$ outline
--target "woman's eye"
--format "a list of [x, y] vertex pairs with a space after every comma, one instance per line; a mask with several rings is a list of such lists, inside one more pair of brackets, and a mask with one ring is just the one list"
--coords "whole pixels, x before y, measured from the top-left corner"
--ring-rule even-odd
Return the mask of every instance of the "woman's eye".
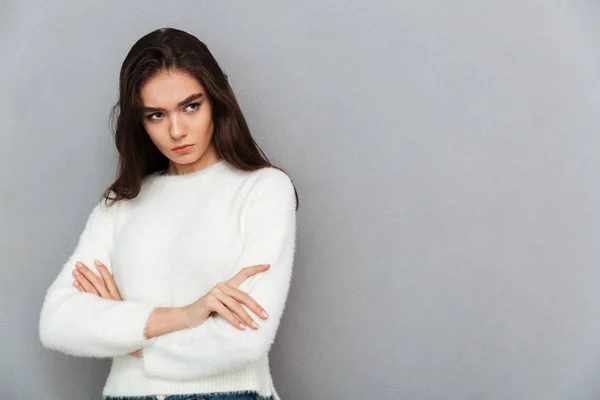
[[[149, 120], [156, 120], [162, 117], [162, 112], [155, 112], [157, 113], [149, 114], [145, 117]], [[186, 108], [186, 110], [194, 112], [192, 111], [194, 111], [200, 107], [201, 103], [190, 103]], [[191, 106], [191, 110], [190, 108]]]
[[198, 103], [193, 103], [189, 104], [186, 108], [187, 110], [188, 108], [193, 106], [194, 108], [190, 111], [194, 111], [201, 105]]
[[152, 117], [155, 116], [162, 114], [163, 113], [158, 112], [156, 113], [150, 114], [145, 117], [150, 120], [154, 120], [157, 119]]

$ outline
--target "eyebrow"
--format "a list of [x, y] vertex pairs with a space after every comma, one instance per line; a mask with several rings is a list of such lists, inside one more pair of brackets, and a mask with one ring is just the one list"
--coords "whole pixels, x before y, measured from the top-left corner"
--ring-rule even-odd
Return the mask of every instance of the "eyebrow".
[[[180, 107], [192, 101], [203, 97], [203, 93], [196, 93], [189, 96], [185, 99], [176, 105]], [[165, 110], [161, 108], [144, 106], [142, 108], [143, 113], [144, 112], [150, 112], [165, 111]]]

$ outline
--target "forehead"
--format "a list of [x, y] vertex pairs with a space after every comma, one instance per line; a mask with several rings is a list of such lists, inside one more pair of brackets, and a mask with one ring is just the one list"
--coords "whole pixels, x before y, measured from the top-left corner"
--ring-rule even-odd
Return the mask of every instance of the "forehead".
[[176, 107], [177, 103], [194, 93], [205, 93], [203, 85], [187, 72], [178, 70], [164, 70], [159, 72], [145, 82], [140, 88], [140, 96], [143, 105], [153, 107]]

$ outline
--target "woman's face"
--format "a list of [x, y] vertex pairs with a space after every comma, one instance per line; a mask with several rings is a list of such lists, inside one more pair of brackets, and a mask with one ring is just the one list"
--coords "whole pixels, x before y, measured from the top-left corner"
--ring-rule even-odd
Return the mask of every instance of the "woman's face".
[[[217, 161], [218, 157], [211, 141], [213, 134], [212, 108], [207, 94], [203, 86], [195, 78], [184, 71], [178, 70], [163, 70], [151, 78], [141, 86], [140, 91], [143, 110], [143, 126], [156, 147], [171, 161], [168, 172], [177, 174], [193, 172]], [[176, 151], [176, 147], [188, 145], [180, 151]]]

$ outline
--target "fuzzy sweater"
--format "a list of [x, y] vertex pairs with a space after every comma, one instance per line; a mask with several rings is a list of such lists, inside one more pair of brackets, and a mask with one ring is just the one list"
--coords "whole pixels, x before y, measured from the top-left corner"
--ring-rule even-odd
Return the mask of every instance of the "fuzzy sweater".
[[[39, 337], [45, 347], [76, 356], [112, 358], [112, 366], [103, 390], [103, 396], [133, 396], [227, 392], [251, 390], [279, 399], [272, 382], [268, 355], [283, 313], [291, 280], [296, 238], [296, 201], [294, 188], [288, 176], [276, 168], [264, 168], [253, 172], [240, 171], [223, 159], [198, 171], [180, 175], [164, 175], [158, 172], [144, 177], [140, 194], [133, 200], [120, 201], [109, 207], [101, 201], [92, 209], [74, 251], [46, 293], [39, 321]], [[270, 314], [266, 321], [244, 307], [259, 325], [258, 330], [240, 330], [215, 313], [199, 326], [147, 339], [142, 332], [154, 307], [180, 307], [194, 302], [220, 282], [228, 280], [244, 267], [258, 264], [272, 264], [269, 270], [251, 276], [239, 286]], [[96, 259], [104, 263], [112, 274], [122, 297], [121, 301], [103, 299], [94, 294], [80, 292], [74, 288], [71, 272], [78, 260], [100, 275], [92, 263]], [[142, 359], [127, 354], [143, 347]]]

